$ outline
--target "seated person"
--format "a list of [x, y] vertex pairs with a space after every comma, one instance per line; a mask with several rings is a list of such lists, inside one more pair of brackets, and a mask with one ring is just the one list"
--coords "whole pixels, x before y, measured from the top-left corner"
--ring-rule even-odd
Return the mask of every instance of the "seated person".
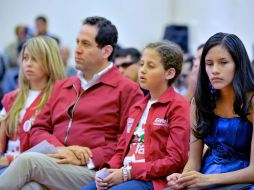
[[[243, 44], [239, 38], [234, 34], [218, 33], [208, 39], [204, 47], [201, 58], [200, 67], [195, 95], [191, 107], [191, 122], [192, 130], [189, 159], [182, 173], [178, 173], [170, 174], [167, 178], [170, 189], [190, 189], [194, 188], [203, 189], [227, 189], [231, 190], [242, 189], [254, 189], [254, 177], [253, 173], [254, 169], [254, 145], [253, 140], [254, 132], [253, 128], [254, 110], [254, 74], [250, 60]], [[208, 147], [208, 149], [203, 157], [203, 149], [205, 143]]]
[[31, 126], [35, 118], [39, 112], [44, 106], [51, 92], [53, 86], [57, 80], [64, 78], [64, 67], [60, 56], [58, 47], [54, 39], [47, 37], [36, 37], [29, 40], [25, 43], [21, 52], [21, 60], [19, 80], [19, 88], [5, 95], [2, 101], [3, 106], [4, 106], [0, 114], [1, 118], [0, 139], [1, 139], [0, 146], [1, 151], [0, 164], [0, 173], [2, 173], [14, 158], [29, 148], [29, 139]]
[[149, 90], [150, 94], [141, 101], [131, 107], [125, 130], [119, 141], [115, 155], [105, 165], [104, 171], [110, 173], [105, 179], [96, 175], [95, 181], [82, 188], [82, 190], [110, 189], [115, 190], [120, 190], [124, 189], [133, 190], [158, 190], [166, 187], [166, 174], [173, 173], [182, 170], [188, 158], [189, 136], [190, 131], [189, 110], [189, 103], [180, 95], [175, 92], [172, 85], [175, 80], [181, 71], [183, 57], [181, 49], [175, 44], [171, 42], [150, 43], [144, 50], [140, 62], [139, 77], [139, 81], [142, 88]]
[[112, 57], [117, 40], [117, 29], [110, 21], [105, 18], [96, 16], [86, 18], [83, 23], [78, 34], [75, 54], [76, 68], [79, 70], [77, 76], [75, 76], [61, 80], [56, 83], [48, 100], [43, 109], [37, 116], [34, 122], [31, 130], [30, 143], [33, 146], [45, 140], [57, 147], [59, 152], [55, 154], [47, 155], [35, 152], [22, 153], [8, 168], [0, 177], [0, 189], [18, 189], [25, 188], [29, 189], [45, 188], [57, 190], [68, 189], [77, 189], [94, 180], [95, 170], [99, 168], [113, 156], [120, 134], [124, 131], [125, 123], [127, 119], [130, 106], [143, 97], [143, 95], [138, 85], [124, 77], [113, 65], [110, 61]]

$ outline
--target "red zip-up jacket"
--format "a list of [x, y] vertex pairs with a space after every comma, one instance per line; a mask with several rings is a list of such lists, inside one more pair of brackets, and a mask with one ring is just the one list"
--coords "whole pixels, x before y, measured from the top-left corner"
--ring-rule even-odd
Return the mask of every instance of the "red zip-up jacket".
[[[131, 163], [132, 168], [131, 171], [131, 175], [132, 179], [137, 179], [147, 181], [151, 179], [155, 190], [159, 190], [165, 188], [167, 183], [166, 176], [175, 172], [181, 172], [188, 159], [189, 142], [190, 132], [190, 116], [189, 103], [180, 95], [174, 91], [173, 87], [169, 87], [158, 100], [158, 101], [151, 106], [145, 126], [144, 144], [145, 148], [145, 163]], [[150, 98], [150, 94], [144, 98], [144, 99], [133, 106], [130, 110], [126, 128], [118, 143], [116, 153], [107, 164], [112, 168], [121, 168], [123, 165], [123, 161], [129, 149], [129, 145], [131, 141], [133, 134]]]
[[76, 76], [58, 81], [55, 85], [53, 89], [50, 97], [44, 108], [36, 118], [32, 127], [30, 139], [31, 147], [46, 139], [50, 143], [56, 146], [67, 146], [76, 145], [88, 147], [92, 150], [93, 155], [92, 159], [95, 165], [96, 169], [100, 168], [103, 164], [111, 158], [115, 151], [118, 138], [124, 130], [125, 125], [123, 125], [127, 119], [130, 106], [132, 105], [143, 97], [143, 95], [138, 85], [125, 77], [114, 67], [101, 76], [97, 84], [96, 84], [85, 91], [82, 88], [79, 78]]
[[[38, 96], [26, 110], [26, 111], [21, 122], [19, 122], [17, 136], [13, 137], [15, 138], [18, 136], [20, 140], [20, 152], [23, 152], [29, 149], [29, 140], [30, 132], [28, 131], [24, 131], [23, 126], [25, 121], [30, 119], [33, 116], [35, 116], [36, 109], [42, 97], [43, 93], [43, 92], [38, 95]], [[12, 107], [17, 95], [19, 89], [17, 89], [8, 93], [3, 97], [2, 102], [3, 106], [6, 111], [6, 113], [8, 113]], [[1, 147], [0, 150], [3, 153], [5, 153], [7, 148], [7, 145], [9, 138], [6, 133], [5, 128], [5, 123], [2, 123], [2, 126], [0, 130]]]

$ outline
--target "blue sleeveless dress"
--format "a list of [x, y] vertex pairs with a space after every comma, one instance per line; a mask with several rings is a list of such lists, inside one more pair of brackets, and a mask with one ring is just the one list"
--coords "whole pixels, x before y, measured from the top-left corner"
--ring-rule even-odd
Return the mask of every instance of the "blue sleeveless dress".
[[209, 148], [204, 156], [202, 166], [201, 173], [208, 174], [223, 173], [238, 170], [244, 168], [248, 166], [250, 162], [250, 156], [252, 133], [252, 123], [247, 120], [244, 120], [239, 117], [231, 118], [224, 118], [216, 116], [215, 120], [214, 127], [212, 134], [203, 139], [204, 142]]

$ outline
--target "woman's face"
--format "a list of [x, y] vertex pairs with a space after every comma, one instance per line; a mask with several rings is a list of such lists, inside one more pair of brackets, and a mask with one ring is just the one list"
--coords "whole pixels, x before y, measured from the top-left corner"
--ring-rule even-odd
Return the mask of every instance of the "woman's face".
[[36, 82], [47, 81], [47, 77], [48, 77], [44, 69], [43, 68], [42, 63], [41, 63], [38, 61], [32, 56], [27, 48], [25, 48], [24, 51], [22, 61], [22, 66], [24, 75], [27, 80], [29, 80], [30, 84], [32, 82]]
[[209, 50], [205, 58], [205, 68], [210, 81], [212, 85], [215, 89], [221, 90], [228, 87], [232, 87], [232, 83], [234, 78], [235, 72], [235, 63], [232, 57], [228, 51], [228, 50], [223, 47], [220, 45], [216, 45]]

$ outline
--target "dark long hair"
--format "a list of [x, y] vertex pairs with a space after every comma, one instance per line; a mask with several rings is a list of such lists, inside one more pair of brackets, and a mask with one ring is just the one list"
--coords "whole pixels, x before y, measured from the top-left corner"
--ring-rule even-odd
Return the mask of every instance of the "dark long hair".
[[241, 40], [237, 36], [233, 34], [221, 33], [217, 33], [209, 38], [207, 42], [205, 43], [201, 57], [197, 83], [196, 89], [194, 97], [196, 106], [196, 115], [197, 123], [194, 129], [194, 135], [198, 138], [204, 138], [212, 130], [214, 118], [214, 109], [216, 104], [216, 100], [219, 98], [220, 94], [218, 90], [212, 92], [209, 86], [210, 82], [205, 68], [205, 58], [209, 50], [216, 45], [220, 45], [228, 51], [232, 57], [234, 61], [235, 65], [235, 72], [233, 80], [234, 100], [234, 112], [242, 118], [246, 119], [248, 113], [249, 103], [246, 96], [247, 92], [254, 91], [254, 74], [251, 63], [246, 50]]

